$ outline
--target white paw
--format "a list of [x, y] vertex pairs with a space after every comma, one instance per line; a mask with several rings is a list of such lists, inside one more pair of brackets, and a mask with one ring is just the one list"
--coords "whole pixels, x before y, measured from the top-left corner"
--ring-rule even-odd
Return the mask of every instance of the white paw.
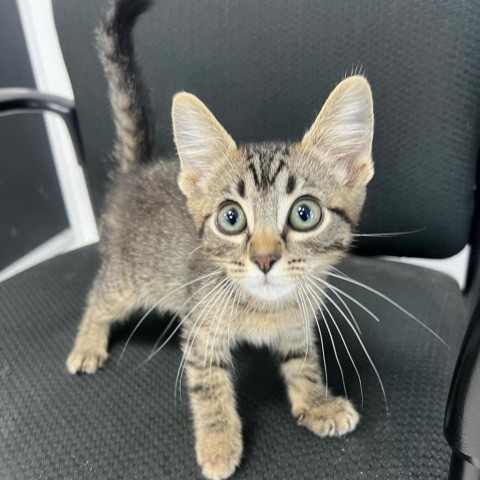
[[84, 372], [84, 373], [93, 374], [104, 364], [108, 357], [108, 353], [104, 350], [97, 350], [90, 348], [75, 347], [70, 354], [66, 362], [67, 369], [72, 374]]
[[325, 401], [316, 405], [301, 413], [298, 419], [299, 424], [306, 427], [320, 437], [333, 436], [342, 436], [354, 430], [359, 422], [359, 415], [351, 403], [351, 402], [341, 397], [328, 397]]
[[197, 442], [196, 446], [198, 463], [202, 468], [202, 472], [205, 477], [211, 480], [222, 480], [231, 476], [239, 464], [241, 459], [243, 448], [241, 433], [229, 431], [228, 432], [212, 433], [207, 435]]

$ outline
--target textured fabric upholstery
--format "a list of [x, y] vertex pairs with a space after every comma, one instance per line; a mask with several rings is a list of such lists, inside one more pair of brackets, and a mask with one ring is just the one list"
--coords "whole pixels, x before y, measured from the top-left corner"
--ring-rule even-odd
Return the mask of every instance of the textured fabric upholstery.
[[[359, 252], [440, 257], [453, 254], [466, 244], [472, 219], [478, 125], [480, 47], [480, 1], [330, 0], [156, 0], [153, 10], [141, 20], [135, 34], [139, 59], [153, 98], [159, 154], [173, 153], [169, 112], [172, 93], [184, 89], [201, 97], [238, 141], [284, 138], [299, 139], [334, 85], [353, 68], [361, 67], [371, 82], [375, 98], [376, 130], [374, 145], [376, 176], [371, 185], [361, 226], [363, 233], [425, 229], [414, 236], [359, 240]], [[194, 442], [186, 394], [174, 401], [175, 379], [181, 356], [176, 336], [151, 362], [141, 366], [167, 321], [153, 314], [133, 337], [118, 365], [122, 349], [141, 312], [112, 333], [110, 362], [95, 376], [69, 376], [64, 365], [81, 316], [86, 293], [98, 266], [97, 247], [88, 247], [51, 260], [0, 284], [0, 479], [12, 480], [128, 480], [201, 478], [194, 456]], [[428, 332], [385, 301], [360, 288], [338, 280], [334, 283], [356, 297], [382, 319], [379, 325], [362, 309], [352, 306], [363, 332], [362, 338], [384, 381], [388, 402], [388, 415], [377, 379], [359, 343], [339, 314], [335, 314], [361, 375], [364, 398], [360, 428], [343, 439], [320, 439], [294, 423], [276, 366], [267, 351], [244, 348], [236, 353], [236, 389], [244, 427], [245, 455], [234, 479], [438, 479], [447, 477], [449, 450], [442, 432], [443, 414], [453, 368], [466, 323], [466, 303], [453, 279], [419, 267], [354, 256], [341, 265], [344, 272], [394, 298], [445, 339], [451, 352]], [[95, 0], [53, 0], [56, 24], [75, 94], [86, 154], [85, 159], [97, 206], [102, 205], [110, 164], [113, 131], [103, 75], [95, 53], [93, 31], [108, 3]], [[360, 386], [340, 338], [335, 337], [350, 399], [361, 406]], [[344, 390], [332, 347], [327, 340], [326, 352], [330, 386], [339, 394]]]
[[[84, 297], [98, 265], [96, 247], [89, 247], [51, 260], [0, 285], [0, 478], [7, 480], [86, 479], [119, 480], [182, 479], [201, 478], [194, 456], [193, 439], [186, 394], [174, 404], [175, 379], [181, 356], [176, 339], [145, 366], [137, 368], [149, 353], [166, 320], [153, 316], [133, 337], [121, 362], [117, 365], [122, 348], [139, 315], [115, 331], [111, 343], [111, 357], [105, 368], [93, 376], [69, 376], [64, 365], [82, 312]], [[448, 467], [449, 450], [442, 434], [442, 420], [450, 378], [466, 321], [463, 299], [454, 281], [445, 275], [416, 267], [371, 259], [353, 258], [343, 264], [344, 272], [386, 293], [419, 317], [445, 339], [453, 351], [448, 350], [427, 332], [390, 305], [361, 289], [336, 283], [363, 302], [382, 319], [379, 325], [363, 311], [352, 307], [362, 329], [365, 345], [376, 363], [385, 385], [389, 409], [387, 416], [379, 385], [361, 349], [341, 317], [336, 316], [361, 374], [364, 396], [361, 422], [357, 431], [342, 439], [320, 439], [296, 424], [290, 415], [287, 399], [275, 365], [267, 352], [245, 349], [237, 353], [236, 381], [241, 414], [244, 424], [245, 456], [234, 479], [368, 479], [403, 480], [407, 478], [427, 480], [445, 478]], [[358, 406], [361, 402], [358, 381], [338, 337], [336, 341], [345, 374], [348, 394]], [[327, 350], [327, 364], [330, 382], [336, 392], [342, 393], [342, 382], [330, 346]]]
[[[237, 141], [253, 141], [277, 138], [298, 139], [313, 120], [333, 86], [353, 70], [361, 68], [372, 84], [376, 117], [374, 152], [376, 175], [370, 187], [361, 227], [362, 232], [387, 232], [426, 229], [414, 236], [385, 239], [365, 238], [358, 242], [363, 253], [434, 257], [450, 256], [460, 250], [467, 241], [472, 219], [478, 138], [478, 100], [480, 96], [480, 1], [349, 0], [340, 2], [333, 0], [154, 0], [154, 8], [140, 20], [136, 32], [137, 51], [153, 101], [159, 153], [173, 153], [170, 113], [171, 97], [176, 91], [185, 90], [195, 93], [208, 105]], [[102, 204], [113, 136], [104, 78], [95, 52], [93, 32], [109, 2], [94, 0], [53, 0], [56, 22], [64, 55], [74, 88], [87, 155], [87, 165], [98, 205]]]

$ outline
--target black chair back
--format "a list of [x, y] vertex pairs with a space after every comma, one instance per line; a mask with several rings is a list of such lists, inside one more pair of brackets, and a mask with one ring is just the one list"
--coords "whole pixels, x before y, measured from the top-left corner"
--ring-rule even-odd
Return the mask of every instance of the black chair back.
[[[139, 20], [135, 33], [137, 55], [149, 88], [156, 117], [156, 136], [160, 154], [173, 154], [170, 109], [172, 95], [181, 89], [195, 93], [205, 102], [238, 142], [271, 139], [300, 139], [336, 83], [353, 71], [365, 73], [371, 83], [375, 100], [376, 130], [374, 144], [375, 177], [371, 184], [360, 228], [365, 233], [407, 231], [425, 228], [421, 233], [390, 238], [362, 237], [358, 246], [361, 253], [435, 257], [447, 257], [461, 250], [468, 240], [473, 215], [476, 165], [478, 145], [478, 101], [480, 94], [480, 1], [396, 0], [188, 0], [156, 0], [151, 11]], [[113, 127], [106, 92], [106, 84], [95, 50], [93, 33], [109, 3], [96, 0], [53, 0], [57, 29], [74, 89], [86, 154], [87, 167], [97, 206], [102, 205], [108, 173], [112, 168], [110, 156], [113, 139]]]

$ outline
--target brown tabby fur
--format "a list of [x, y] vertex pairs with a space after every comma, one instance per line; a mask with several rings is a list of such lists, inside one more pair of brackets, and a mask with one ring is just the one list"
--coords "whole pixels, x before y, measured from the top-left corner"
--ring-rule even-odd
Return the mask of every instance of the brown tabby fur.
[[[150, 137], [144, 124], [147, 110], [140, 97], [131, 48], [130, 34], [136, 17], [148, 6], [144, 0], [120, 0], [99, 32], [99, 47], [109, 84], [109, 90], [117, 131], [117, 155], [120, 168], [103, 217], [102, 240], [103, 263], [89, 294], [86, 308], [67, 366], [70, 373], [93, 373], [106, 361], [110, 327], [136, 309], [156, 306], [160, 311], [177, 311], [182, 321], [184, 363], [195, 430], [197, 459], [205, 476], [211, 479], [228, 478], [240, 463], [243, 448], [241, 422], [237, 411], [230, 367], [232, 349], [241, 342], [268, 346], [278, 357], [294, 415], [299, 423], [320, 436], [344, 435], [355, 428], [360, 418], [349, 400], [327, 394], [313, 336], [319, 300], [309, 282], [310, 274], [324, 279], [325, 272], [344, 256], [364, 202], [366, 186], [373, 174], [371, 151], [373, 128], [373, 110], [370, 86], [362, 76], [348, 77], [335, 88], [303, 141], [237, 145], [200, 100], [187, 93], [178, 93], [173, 100], [172, 118], [180, 163], [159, 160], [148, 166], [139, 163], [151, 152]], [[317, 198], [324, 214], [319, 226], [308, 232], [295, 231], [287, 221], [294, 200], [306, 195]], [[238, 235], [226, 235], [217, 228], [217, 212], [225, 200], [237, 202], [245, 213], [248, 228]], [[268, 273], [263, 273], [253, 259], [272, 254], [278, 259]]]

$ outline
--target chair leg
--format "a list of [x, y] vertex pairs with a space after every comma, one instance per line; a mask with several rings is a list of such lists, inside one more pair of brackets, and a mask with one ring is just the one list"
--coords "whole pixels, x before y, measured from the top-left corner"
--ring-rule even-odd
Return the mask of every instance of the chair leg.
[[451, 458], [449, 474], [449, 480], [480, 480], [480, 469], [473, 465], [469, 462], [463, 457], [459, 455], [455, 452], [453, 452]]

